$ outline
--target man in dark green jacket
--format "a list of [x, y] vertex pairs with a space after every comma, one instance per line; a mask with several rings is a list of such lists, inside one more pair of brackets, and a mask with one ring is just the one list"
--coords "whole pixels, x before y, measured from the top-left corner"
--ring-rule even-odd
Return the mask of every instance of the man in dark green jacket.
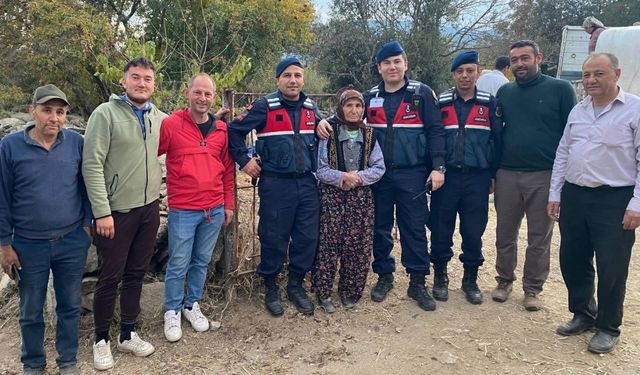
[[498, 302], [505, 302], [512, 289], [517, 258], [517, 242], [520, 226], [525, 213], [527, 218], [528, 242], [523, 270], [524, 308], [529, 311], [536, 311], [542, 308], [542, 303], [538, 297], [549, 274], [550, 251], [553, 223], [546, 215], [546, 204], [555, 153], [569, 114], [576, 102], [575, 92], [569, 82], [542, 75], [539, 67], [543, 57], [536, 42], [523, 40], [514, 43], [510, 49], [509, 58], [516, 81], [502, 86], [497, 93], [498, 106], [496, 112], [504, 122], [501, 161], [496, 177], [495, 204], [497, 215], [496, 245], [497, 249], [496, 270], [497, 287], [492, 291], [492, 299]]

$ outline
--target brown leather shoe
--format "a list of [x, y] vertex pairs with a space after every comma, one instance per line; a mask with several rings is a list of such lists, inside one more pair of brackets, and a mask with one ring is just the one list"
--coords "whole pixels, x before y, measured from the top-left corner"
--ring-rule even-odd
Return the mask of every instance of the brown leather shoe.
[[542, 302], [535, 293], [526, 293], [524, 299], [523, 304], [526, 310], [529, 311], [537, 311], [541, 310], [543, 306]]
[[512, 284], [511, 282], [503, 281], [499, 281], [497, 286], [496, 287], [491, 293], [492, 299], [497, 302], [505, 302], [508, 298], [512, 290]]

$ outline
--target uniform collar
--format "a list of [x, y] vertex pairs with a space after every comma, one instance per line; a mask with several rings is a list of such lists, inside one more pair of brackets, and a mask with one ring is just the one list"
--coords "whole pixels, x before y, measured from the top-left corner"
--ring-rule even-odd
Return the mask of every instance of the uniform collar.
[[299, 104], [304, 103], [307, 98], [306, 94], [302, 91], [301, 90], [300, 95], [298, 101], [292, 101], [287, 99], [283, 97], [282, 92], [279, 90], [277, 90], [277, 94], [279, 99], [281, 103], [286, 103]]
[[[405, 83], [402, 88], [392, 93], [397, 93], [406, 90], [407, 87], [409, 83], [409, 80], [405, 74], [404, 79]], [[382, 93], [387, 93], [385, 89], [385, 85], [384, 81], [381, 81], [378, 86], [379, 91]]]
[[[461, 97], [460, 97], [456, 87], [452, 88], [453, 96], [454, 101], [459, 99], [463, 102], [468, 102]], [[475, 101], [477, 98], [477, 87], [474, 87], [474, 96], [467, 101]]]

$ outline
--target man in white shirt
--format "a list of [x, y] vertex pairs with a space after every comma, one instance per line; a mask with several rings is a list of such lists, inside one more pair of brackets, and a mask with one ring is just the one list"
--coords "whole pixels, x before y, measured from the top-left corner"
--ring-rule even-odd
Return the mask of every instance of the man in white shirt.
[[508, 56], [499, 56], [495, 62], [494, 70], [481, 75], [477, 81], [476, 85], [479, 90], [491, 93], [495, 97], [498, 90], [501, 86], [509, 82], [506, 76], [510, 68], [510, 61]]
[[[574, 315], [572, 320], [559, 326], [556, 332], [564, 336], [573, 336], [596, 327], [596, 333], [589, 342], [588, 350], [594, 353], [607, 353], [614, 349], [620, 332], [629, 262], [635, 238], [635, 230], [640, 224], [640, 98], [623, 91], [617, 84], [621, 72], [617, 57], [607, 53], [597, 53], [589, 56], [583, 65], [583, 86], [588, 96], [574, 107], [569, 116], [563, 136], [559, 144], [553, 168], [547, 213], [554, 220], [559, 221], [561, 235], [560, 264], [564, 280], [568, 290], [569, 309]], [[598, 285], [597, 304], [594, 296], [594, 253], [596, 258]]]

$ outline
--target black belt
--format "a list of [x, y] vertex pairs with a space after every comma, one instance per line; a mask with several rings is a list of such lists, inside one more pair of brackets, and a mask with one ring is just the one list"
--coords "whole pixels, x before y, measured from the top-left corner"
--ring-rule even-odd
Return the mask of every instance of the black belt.
[[295, 173], [280, 173], [267, 171], [263, 171], [260, 173], [260, 177], [282, 178], [289, 179], [294, 179], [306, 177], [310, 176], [313, 174], [311, 172]]
[[614, 190], [621, 189], [619, 190], [628, 189], [633, 189], [634, 187], [633, 185], [627, 186], [620, 186], [600, 185], [595, 187], [591, 187], [583, 186], [568, 182], [564, 183], [575, 188], [585, 190]]

